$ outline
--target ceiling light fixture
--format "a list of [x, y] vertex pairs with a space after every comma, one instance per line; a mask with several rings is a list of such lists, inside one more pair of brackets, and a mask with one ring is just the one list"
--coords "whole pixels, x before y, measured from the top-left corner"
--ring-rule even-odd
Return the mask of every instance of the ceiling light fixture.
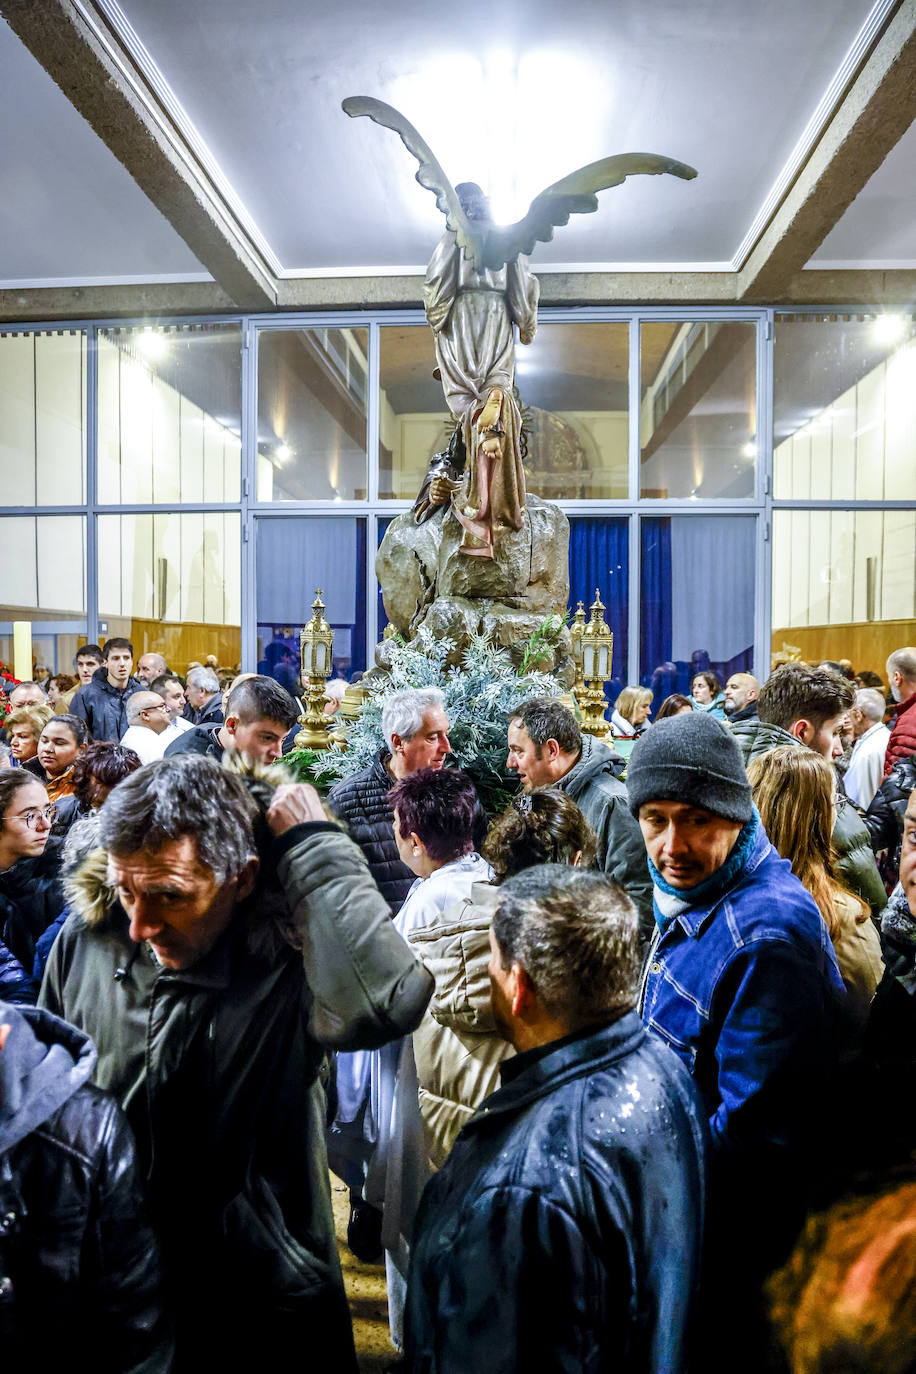
[[289, 445], [284, 442], [278, 445], [275, 451], [275, 457], [280, 466], [285, 464], [293, 457], [293, 452]]

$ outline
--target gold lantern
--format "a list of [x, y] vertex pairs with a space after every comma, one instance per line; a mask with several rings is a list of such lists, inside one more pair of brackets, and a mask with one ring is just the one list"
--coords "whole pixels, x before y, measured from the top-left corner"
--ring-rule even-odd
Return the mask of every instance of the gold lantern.
[[295, 739], [296, 748], [318, 750], [328, 748], [331, 719], [324, 713], [325, 685], [332, 668], [333, 632], [323, 614], [325, 609], [319, 588], [312, 606], [312, 618], [300, 632], [301, 680], [306, 689], [306, 712], [299, 719], [302, 727]]
[[581, 646], [582, 660], [581, 675], [585, 685], [583, 695], [579, 698], [583, 715], [582, 727], [586, 732], [599, 737], [607, 733], [608, 725], [604, 715], [607, 705], [604, 692], [604, 684], [612, 677], [613, 633], [609, 630], [603, 615], [605, 608], [596, 589], [596, 598], [590, 609], [590, 618], [581, 635]]
[[576, 671], [576, 676], [572, 691], [581, 708], [585, 695], [585, 684], [583, 676], [583, 638], [586, 627], [586, 620], [583, 602], [579, 601], [572, 621], [570, 626], [571, 652]]

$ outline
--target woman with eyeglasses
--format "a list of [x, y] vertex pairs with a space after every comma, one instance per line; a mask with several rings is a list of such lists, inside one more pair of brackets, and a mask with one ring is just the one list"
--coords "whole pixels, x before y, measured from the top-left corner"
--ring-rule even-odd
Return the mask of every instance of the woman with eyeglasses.
[[[56, 811], [49, 801], [46, 789], [26, 770], [16, 769], [0, 772], [0, 997], [21, 1002], [34, 1000], [26, 970], [32, 969], [36, 940], [57, 917], [65, 905], [59, 879], [61, 841], [49, 838]], [[23, 988], [17, 987], [21, 977]]]

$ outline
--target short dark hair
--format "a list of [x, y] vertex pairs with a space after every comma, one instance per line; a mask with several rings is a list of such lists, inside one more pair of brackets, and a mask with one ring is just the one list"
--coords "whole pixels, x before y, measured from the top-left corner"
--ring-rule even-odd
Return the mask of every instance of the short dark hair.
[[229, 694], [226, 705], [226, 716], [236, 715], [242, 724], [248, 725], [260, 720], [267, 720], [284, 725], [289, 730], [299, 717], [299, 710], [290, 693], [272, 678], [264, 675], [256, 675], [241, 682]]
[[856, 674], [856, 680], [861, 683], [862, 687], [876, 689], [882, 692], [882, 694], [886, 693], [886, 686], [880, 675], [871, 670], [864, 670]]
[[580, 867], [587, 868], [593, 863], [597, 849], [597, 837], [578, 806], [560, 788], [536, 788], [519, 794], [492, 823], [481, 850], [500, 881], [536, 864], [553, 863], [573, 864], [578, 853]]
[[461, 770], [425, 768], [403, 777], [388, 792], [389, 803], [397, 816], [401, 835], [416, 833], [432, 859], [450, 861], [473, 851], [482, 816], [482, 809], [473, 782]]
[[656, 715], [656, 720], [664, 719], [676, 715], [685, 708], [692, 710], [691, 702], [684, 694], [674, 693], [664, 699], [660, 706]]
[[121, 637], [115, 637], [107, 640], [102, 647], [102, 652], [106, 661], [112, 649], [128, 649], [132, 658], [134, 654], [134, 647], [128, 639]]
[[855, 687], [842, 676], [829, 670], [809, 667], [801, 663], [792, 662], [781, 665], [773, 671], [762, 688], [758, 700], [758, 715], [761, 722], [788, 730], [795, 721], [805, 718], [817, 730], [828, 720], [851, 708], [855, 698]]
[[165, 686], [170, 682], [177, 682], [184, 692], [185, 684], [180, 675], [169, 672], [158, 676], [152, 680], [149, 686], [149, 690], [159, 695], [163, 695]]
[[0, 772], [0, 822], [12, 802], [16, 792], [22, 787], [34, 783], [38, 780], [31, 770], [22, 768], [3, 768]]
[[140, 758], [133, 750], [112, 742], [98, 741], [88, 745], [75, 761], [72, 781], [74, 792], [83, 808], [91, 806], [93, 797], [92, 786], [94, 779], [107, 788], [113, 788], [142, 766]]
[[636, 908], [626, 893], [602, 873], [564, 865], [548, 864], [526, 869], [502, 884], [492, 926], [503, 969], [518, 963], [529, 976], [540, 1003], [549, 1014], [573, 1030], [611, 1020], [634, 1007], [641, 961]]
[[578, 753], [582, 747], [581, 732], [572, 712], [559, 701], [548, 698], [532, 698], [522, 703], [512, 714], [512, 720], [518, 720], [525, 728], [538, 751], [552, 738], [564, 753]]
[[71, 733], [78, 747], [85, 745], [89, 739], [88, 727], [83, 719], [73, 714], [62, 713], [53, 716], [46, 722], [43, 728], [52, 723], [64, 725]]
[[202, 755], [184, 754], [163, 759], [134, 773], [112, 792], [99, 812], [99, 835], [101, 847], [118, 857], [159, 850], [163, 845], [187, 836], [194, 841], [198, 857], [221, 883], [241, 873], [249, 856], [256, 853], [253, 826], [258, 808], [244, 780]]
[[104, 662], [104, 655], [101, 647], [97, 644], [85, 644], [77, 648], [73, 661], [73, 666], [76, 668], [79, 657], [92, 657], [101, 664]]

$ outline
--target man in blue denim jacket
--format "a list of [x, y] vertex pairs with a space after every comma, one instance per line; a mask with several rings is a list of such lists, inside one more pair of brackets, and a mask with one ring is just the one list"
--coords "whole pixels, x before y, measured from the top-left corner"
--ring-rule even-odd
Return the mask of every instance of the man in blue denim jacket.
[[749, 1355], [748, 1325], [759, 1282], [783, 1256], [803, 1218], [817, 1163], [818, 1130], [835, 1063], [834, 1023], [837, 1000], [845, 995], [826, 927], [812, 899], [770, 843], [755, 812], [738, 745], [713, 718], [697, 714], [660, 721], [634, 747], [627, 779], [630, 806], [641, 827], [648, 854], [657, 929], [647, 960], [641, 999], [643, 1022], [673, 1048], [689, 1069], [706, 1104], [712, 1139], [707, 1292], [716, 1305], [717, 1344], [725, 1364], [735, 1361], [735, 1350], [723, 1340], [722, 1313], [745, 1333], [741, 1344]]

